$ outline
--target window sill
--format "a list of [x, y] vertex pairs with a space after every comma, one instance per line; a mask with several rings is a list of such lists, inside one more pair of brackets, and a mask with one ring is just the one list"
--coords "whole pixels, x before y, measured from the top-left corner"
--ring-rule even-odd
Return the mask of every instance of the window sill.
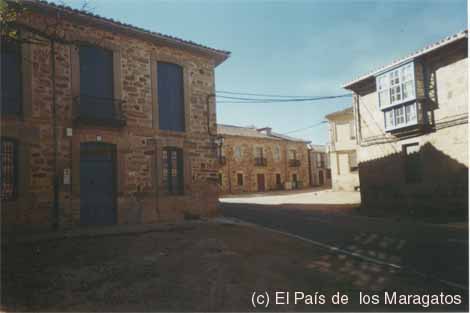
[[122, 128], [126, 126], [126, 121], [125, 119], [121, 119], [109, 118], [110, 119], [103, 118], [81, 117], [77, 117], [74, 119], [74, 123], [77, 127], [96, 126], [101, 127], [118, 128]]
[[181, 137], [185, 137], [187, 135], [187, 131], [178, 131], [166, 130], [158, 129], [158, 134], [164, 136], [170, 136]]

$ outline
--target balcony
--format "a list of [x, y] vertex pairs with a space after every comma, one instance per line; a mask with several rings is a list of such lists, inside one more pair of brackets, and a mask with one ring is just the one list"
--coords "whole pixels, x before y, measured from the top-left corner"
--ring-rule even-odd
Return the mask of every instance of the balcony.
[[289, 159], [289, 166], [292, 167], [299, 167], [300, 165], [300, 160], [295, 159], [291, 159], [290, 161]]
[[83, 95], [73, 98], [73, 115], [74, 123], [78, 126], [84, 126], [88, 125], [101, 126], [116, 128], [123, 128], [126, 124], [126, 119], [123, 113], [122, 108], [123, 100], [110, 98], [105, 98]]
[[262, 157], [259, 157], [255, 158], [255, 166], [267, 166], [267, 159]]

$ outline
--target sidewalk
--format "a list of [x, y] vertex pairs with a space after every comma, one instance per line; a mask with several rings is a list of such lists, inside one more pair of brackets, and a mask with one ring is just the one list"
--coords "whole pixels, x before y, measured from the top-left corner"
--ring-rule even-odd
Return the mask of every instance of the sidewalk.
[[7, 244], [16, 244], [35, 243], [54, 240], [60, 240], [74, 238], [90, 238], [97, 237], [116, 236], [136, 234], [141, 234], [153, 232], [165, 232], [177, 230], [184, 230], [192, 227], [191, 225], [204, 222], [204, 220], [197, 221], [183, 221], [175, 223], [171, 223], [122, 225], [114, 225], [80, 226], [76, 226], [60, 229], [56, 231], [49, 229], [45, 229], [28, 232], [25, 228], [21, 231], [2, 232], [2, 245]]
[[295, 192], [271, 193], [255, 194], [232, 196], [227, 197], [223, 195], [220, 199], [220, 202], [227, 203], [248, 203], [266, 205], [297, 204], [320, 205], [360, 205], [360, 192], [337, 191], [333, 191], [330, 189], [311, 189]]

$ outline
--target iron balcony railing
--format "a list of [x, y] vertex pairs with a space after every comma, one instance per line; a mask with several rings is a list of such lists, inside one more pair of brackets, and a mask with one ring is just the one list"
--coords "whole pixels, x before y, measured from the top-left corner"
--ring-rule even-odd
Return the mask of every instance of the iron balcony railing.
[[255, 166], [267, 166], [267, 159], [262, 157], [256, 157], [255, 160]]
[[289, 166], [292, 167], [299, 167], [300, 165], [300, 160], [295, 159], [291, 159], [290, 161], [289, 159]]
[[85, 95], [81, 95], [73, 98], [73, 117], [75, 122], [81, 125], [95, 125], [113, 127], [124, 127], [126, 124], [126, 118], [122, 110], [123, 100], [111, 98], [107, 98]]

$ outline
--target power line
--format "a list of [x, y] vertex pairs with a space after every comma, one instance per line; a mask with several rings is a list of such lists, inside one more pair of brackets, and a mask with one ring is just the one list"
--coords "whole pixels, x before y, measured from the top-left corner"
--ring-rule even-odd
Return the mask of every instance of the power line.
[[312, 128], [313, 128], [322, 124], [327, 123], [327, 121], [321, 121], [321, 122], [302, 128], [296, 129], [282, 134], [284, 135], [305, 130]]
[[255, 96], [266, 97], [271, 97], [290, 98], [307, 98], [311, 96], [296, 96], [280, 95], [268, 94], [250, 93], [237, 92], [227, 91], [216, 91], [216, 93], [226, 94], [241, 95]]
[[305, 98], [301, 98], [279, 99], [266, 99], [248, 98], [242, 97], [222, 96], [218, 95], [217, 98], [227, 99], [234, 100], [239, 100], [237, 101], [217, 101], [217, 103], [262, 103], [293, 102], [297, 102], [312, 101], [332, 99], [339, 98], [347, 97], [351, 97], [351, 94], [343, 94], [341, 95], [325, 96]]

